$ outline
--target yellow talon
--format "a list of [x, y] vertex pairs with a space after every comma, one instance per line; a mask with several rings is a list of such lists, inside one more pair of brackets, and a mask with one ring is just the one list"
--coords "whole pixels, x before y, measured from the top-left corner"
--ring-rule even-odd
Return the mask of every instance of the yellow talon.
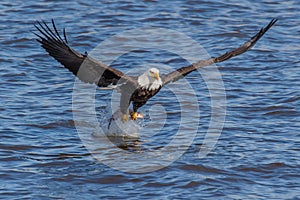
[[127, 122], [128, 120], [128, 115], [126, 114], [122, 114], [122, 122]]
[[131, 117], [132, 120], [136, 120], [138, 116], [138, 113], [136, 112], [132, 112], [130, 113]]

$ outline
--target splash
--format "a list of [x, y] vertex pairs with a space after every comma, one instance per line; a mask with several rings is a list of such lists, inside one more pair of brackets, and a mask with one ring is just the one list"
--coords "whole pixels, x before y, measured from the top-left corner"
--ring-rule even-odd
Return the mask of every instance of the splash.
[[120, 110], [117, 110], [112, 116], [111, 112], [112, 113], [109, 106], [107, 107], [106, 107], [104, 111], [101, 112], [99, 117], [99, 121], [106, 136], [113, 137], [118, 137], [135, 138], [139, 138], [142, 127], [141, 121], [136, 121], [128, 120], [127, 122], [123, 122], [121, 119], [121, 114]]

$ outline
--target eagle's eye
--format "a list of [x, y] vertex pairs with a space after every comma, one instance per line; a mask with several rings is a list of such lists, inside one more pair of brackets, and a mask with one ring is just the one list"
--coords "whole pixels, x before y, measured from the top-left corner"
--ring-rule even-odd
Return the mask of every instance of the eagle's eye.
[[149, 74], [152, 76], [156, 73], [152, 71], [149, 71]]

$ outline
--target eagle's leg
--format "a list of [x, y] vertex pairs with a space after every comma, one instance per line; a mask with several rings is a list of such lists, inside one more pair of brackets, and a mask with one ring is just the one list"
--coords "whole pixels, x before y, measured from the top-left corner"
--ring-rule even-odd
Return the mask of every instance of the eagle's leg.
[[123, 123], [127, 122], [129, 118], [128, 113], [128, 109], [130, 102], [130, 95], [127, 93], [121, 93], [120, 105], [121, 115], [121, 119]]
[[144, 118], [142, 113], [138, 113], [138, 109], [146, 103], [147, 102], [133, 102], [133, 111], [131, 110], [129, 110], [129, 115], [130, 113], [131, 120], [137, 120], [137, 118]]
[[138, 118], [138, 114], [140, 113], [130, 110], [129, 111], [131, 119], [132, 120], [136, 120]]
[[122, 113], [122, 117], [121, 118], [122, 122], [127, 122], [128, 120], [128, 115], [129, 114], [125, 113], [126, 114]]

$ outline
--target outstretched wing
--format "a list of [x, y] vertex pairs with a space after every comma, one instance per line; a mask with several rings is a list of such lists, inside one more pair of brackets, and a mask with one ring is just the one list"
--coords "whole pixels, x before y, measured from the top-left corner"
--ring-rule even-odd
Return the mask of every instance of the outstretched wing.
[[187, 75], [193, 71], [202, 67], [210, 65], [214, 63], [222, 62], [231, 58], [239, 55], [245, 52], [255, 45], [256, 42], [276, 23], [277, 19], [272, 19], [270, 23], [265, 27], [261, 29], [258, 33], [249, 40], [242, 45], [237, 48], [222, 55], [218, 57], [213, 57], [209, 59], [205, 60], [201, 60], [196, 63], [194, 63], [189, 66], [183, 67], [176, 70], [164, 76], [162, 76], [162, 80], [164, 85], [178, 80], [178, 79], [182, 78]]
[[39, 37], [37, 40], [46, 51], [54, 58], [75, 75], [81, 80], [88, 83], [94, 83], [101, 87], [105, 87], [109, 85], [116, 85], [121, 78], [127, 81], [135, 82], [133, 79], [125, 75], [120, 71], [108, 66], [101, 62], [94, 59], [87, 55], [84, 55], [76, 51], [68, 46], [65, 29], [63, 29], [64, 40], [60, 35], [56, 27], [53, 18], [52, 21], [53, 30], [44, 22], [38, 22], [34, 25], [39, 32], [39, 34], [35, 33], [34, 34]]

